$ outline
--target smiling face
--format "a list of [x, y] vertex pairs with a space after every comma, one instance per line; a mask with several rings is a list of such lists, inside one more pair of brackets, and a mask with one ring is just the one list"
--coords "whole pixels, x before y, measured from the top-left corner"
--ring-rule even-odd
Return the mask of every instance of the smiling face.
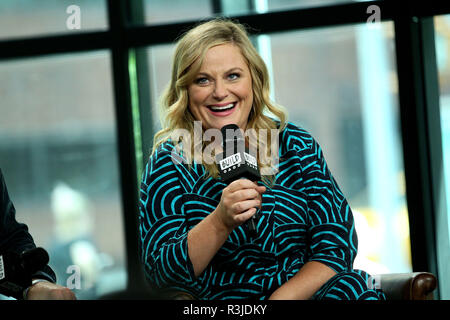
[[220, 129], [225, 125], [234, 123], [244, 130], [246, 129], [248, 118], [252, 107], [253, 101], [252, 80], [249, 68], [239, 48], [231, 43], [211, 47], [206, 53], [199, 71], [194, 80], [188, 87], [189, 105], [189, 109], [196, 120], [202, 121], [202, 125], [204, 129], [216, 128]]

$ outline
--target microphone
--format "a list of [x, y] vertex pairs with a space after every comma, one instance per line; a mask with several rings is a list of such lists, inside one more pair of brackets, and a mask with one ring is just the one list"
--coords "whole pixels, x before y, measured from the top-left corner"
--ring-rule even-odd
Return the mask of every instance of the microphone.
[[32, 284], [32, 275], [39, 270], [48, 264], [49, 260], [49, 255], [45, 249], [38, 247], [25, 251], [20, 254], [13, 252], [8, 252], [0, 255], [0, 294], [13, 297], [19, 300], [23, 298], [23, 291]]
[[[223, 153], [216, 156], [216, 159], [220, 175], [226, 184], [229, 184], [237, 179], [246, 178], [252, 181], [257, 181], [262, 179], [259, 171], [256, 157], [252, 156], [245, 144], [245, 140], [239, 128], [236, 124], [230, 124], [222, 127], [221, 130], [223, 141]], [[251, 237], [256, 236], [258, 216], [258, 212], [245, 222]]]

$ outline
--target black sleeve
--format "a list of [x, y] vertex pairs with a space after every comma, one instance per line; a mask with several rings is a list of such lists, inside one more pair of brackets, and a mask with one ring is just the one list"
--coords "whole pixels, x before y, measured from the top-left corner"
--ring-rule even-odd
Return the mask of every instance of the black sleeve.
[[[0, 253], [5, 252], [15, 252], [19, 254], [26, 250], [28, 250], [36, 247], [36, 246], [26, 224], [17, 222], [15, 216], [15, 209], [13, 204], [9, 197], [8, 193], [1, 169], [0, 170]], [[33, 278], [39, 278], [48, 280], [52, 282], [56, 282], [56, 277], [54, 271], [47, 265], [33, 275]]]

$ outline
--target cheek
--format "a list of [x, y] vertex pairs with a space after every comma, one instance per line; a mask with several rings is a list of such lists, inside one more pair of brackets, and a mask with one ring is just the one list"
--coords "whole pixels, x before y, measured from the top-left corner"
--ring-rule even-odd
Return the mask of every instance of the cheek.
[[253, 103], [253, 89], [251, 85], [251, 81], [250, 83], [246, 83], [246, 85], [242, 87], [240, 91], [241, 97], [243, 99], [245, 99], [247, 108], [249, 106], [251, 107]]
[[194, 106], [195, 107], [201, 105], [205, 100], [207, 96], [207, 94], [206, 90], [202, 90], [202, 88], [190, 88], [192, 89], [188, 89], [188, 95], [189, 99], [188, 100], [190, 105]]
[[201, 90], [190, 88], [192, 89], [188, 89], [188, 108], [196, 120], [200, 120], [201, 118], [201, 106], [203, 101], [203, 97], [204, 95]]
[[195, 110], [196, 102], [196, 94], [195, 90], [191, 89], [188, 89], [187, 94], [188, 92], [188, 107], [191, 112]]

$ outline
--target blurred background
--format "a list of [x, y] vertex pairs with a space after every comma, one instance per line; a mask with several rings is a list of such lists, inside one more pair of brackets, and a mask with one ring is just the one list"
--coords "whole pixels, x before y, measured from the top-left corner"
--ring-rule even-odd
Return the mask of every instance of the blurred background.
[[[70, 266], [79, 266], [82, 285], [74, 289], [79, 299], [96, 299], [105, 294], [124, 289], [129, 285], [130, 265], [127, 261], [127, 219], [134, 219], [124, 205], [124, 187], [137, 194], [138, 186], [125, 184], [121, 177], [121, 137], [118, 127], [123, 119], [119, 119], [117, 110], [125, 107], [118, 104], [114, 57], [110, 48], [97, 48], [53, 53], [50, 49], [43, 54], [0, 59], [0, 163], [19, 221], [26, 223], [37, 245], [47, 248], [51, 256], [50, 264], [57, 273], [59, 283], [66, 286], [73, 272]], [[413, 272], [410, 224], [404, 163], [411, 156], [404, 154], [405, 131], [401, 127], [395, 27], [393, 20], [375, 23], [361, 22], [311, 27], [269, 32], [254, 32], [252, 40], [269, 67], [272, 83], [272, 99], [288, 110], [289, 120], [308, 130], [320, 143], [331, 171], [352, 206], [359, 240], [359, 252], [354, 266], [373, 274]], [[131, 119], [136, 178], [138, 182], [150, 150], [153, 135], [159, 128], [158, 97], [169, 80], [174, 38], [164, 34], [164, 26], [195, 22], [218, 15], [237, 16], [256, 15], [293, 10], [310, 10], [320, 18], [321, 9], [353, 2], [332, 0], [146, 0], [137, 2], [129, 26], [154, 26], [160, 34], [147, 33], [139, 46], [129, 48], [127, 64]], [[94, 0], [1, 0], [0, 5], [0, 44], [7, 48], [11, 42], [43, 37], [108, 32], [108, 1]], [[449, 299], [450, 268], [448, 262], [450, 215], [445, 203], [450, 204], [450, 14], [434, 16], [434, 40], [439, 87], [439, 112], [442, 155], [442, 179], [443, 207], [435, 215], [436, 260], [441, 298]], [[66, 11], [71, 4], [80, 7], [80, 29], [68, 29], [67, 21], [72, 13]]]

